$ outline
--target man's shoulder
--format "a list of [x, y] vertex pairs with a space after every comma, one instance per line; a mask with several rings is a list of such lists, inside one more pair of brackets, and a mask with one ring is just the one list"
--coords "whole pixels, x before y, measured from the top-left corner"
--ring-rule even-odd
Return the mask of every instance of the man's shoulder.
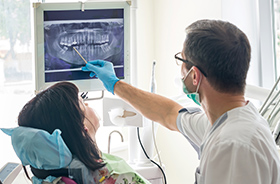
[[213, 135], [213, 140], [216, 145], [221, 144], [235, 147], [235, 149], [247, 147], [247, 148], [257, 152], [263, 152], [260, 154], [267, 154], [271, 150], [276, 151], [276, 147], [273, 139], [272, 134], [267, 123], [260, 115], [256, 115], [255, 118], [250, 118], [241, 116], [239, 117], [235, 116], [231, 118], [227, 121], [216, 131], [214, 137]]

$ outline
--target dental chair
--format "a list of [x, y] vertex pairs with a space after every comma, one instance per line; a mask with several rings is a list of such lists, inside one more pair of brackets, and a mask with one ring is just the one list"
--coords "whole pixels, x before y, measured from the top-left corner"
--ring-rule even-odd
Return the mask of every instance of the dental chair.
[[[33, 175], [32, 179], [32, 183], [40, 184], [44, 181], [48, 181], [49, 183], [60, 184], [83, 184], [83, 179], [82, 174], [84, 165], [79, 161], [77, 159], [73, 159], [70, 151], [64, 142], [60, 135], [61, 131], [57, 129], [51, 134], [43, 130], [25, 127], [16, 127], [18, 128], [6, 129], [0, 129], [12, 138], [12, 144], [15, 151], [17, 155], [21, 161], [23, 166], [24, 167], [29, 165], [31, 169]], [[80, 167], [70, 167], [73, 162], [75, 166], [80, 165]]]
[[19, 127], [7, 129], [1, 128], [2, 131], [11, 137], [14, 150], [21, 161], [23, 166], [30, 166], [32, 174], [33, 172], [32, 183], [35, 184], [93, 184], [105, 182], [106, 183], [133, 183], [150, 184], [150, 182], [134, 170], [121, 158], [110, 154], [102, 153], [102, 159], [107, 165], [97, 170], [93, 171], [89, 169], [79, 160], [74, 156], [73, 156], [61, 137], [61, 132], [58, 128], [51, 134], [44, 130], [19, 126]]

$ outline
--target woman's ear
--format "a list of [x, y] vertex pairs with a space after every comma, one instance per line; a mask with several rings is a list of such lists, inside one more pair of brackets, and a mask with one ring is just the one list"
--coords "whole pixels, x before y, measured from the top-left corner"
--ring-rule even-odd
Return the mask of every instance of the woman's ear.
[[89, 130], [86, 126], [85, 124], [84, 127], [84, 128], [87, 133]]

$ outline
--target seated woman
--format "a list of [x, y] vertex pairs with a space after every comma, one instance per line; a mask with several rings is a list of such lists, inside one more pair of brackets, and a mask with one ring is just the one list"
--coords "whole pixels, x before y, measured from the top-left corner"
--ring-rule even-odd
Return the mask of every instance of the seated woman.
[[73, 84], [68, 82], [60, 82], [39, 93], [24, 106], [18, 117], [18, 123], [19, 127], [12, 129], [1, 129], [6, 133], [11, 135], [14, 149], [21, 161], [23, 165], [30, 165], [33, 175], [32, 179], [33, 183], [43, 183], [44, 180], [53, 183], [57, 179], [65, 182], [69, 178], [73, 179], [76, 183], [90, 184], [101, 183], [109, 184], [120, 183], [143, 184], [148, 182], [131, 168], [125, 161], [118, 157], [103, 153], [98, 148], [95, 141], [95, 135], [100, 125], [98, 117], [94, 110], [78, 96], [79, 89]]

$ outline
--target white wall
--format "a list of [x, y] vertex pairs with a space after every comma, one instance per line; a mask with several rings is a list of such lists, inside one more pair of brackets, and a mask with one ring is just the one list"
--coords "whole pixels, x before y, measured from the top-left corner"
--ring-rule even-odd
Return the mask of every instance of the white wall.
[[[138, 18], [137, 31], [138, 40], [137, 44], [138, 50], [138, 87], [149, 91], [152, 61], [155, 59], [157, 61], [156, 68], [157, 92], [162, 95], [172, 97], [181, 94], [182, 90], [174, 85], [174, 79], [176, 75], [180, 75], [180, 68], [176, 66], [174, 54], [182, 50], [183, 43], [185, 36], [185, 28], [191, 23], [200, 19], [221, 19], [221, 0], [171, 0], [138, 0], [138, 7], [137, 14]], [[197, 157], [196, 153], [187, 141], [181, 134], [167, 130], [166, 128], [160, 126], [157, 135], [157, 142], [161, 155], [162, 160], [166, 167], [166, 172], [168, 183], [174, 183], [178, 184], [189, 183], [194, 183], [194, 172], [199, 163]]]

